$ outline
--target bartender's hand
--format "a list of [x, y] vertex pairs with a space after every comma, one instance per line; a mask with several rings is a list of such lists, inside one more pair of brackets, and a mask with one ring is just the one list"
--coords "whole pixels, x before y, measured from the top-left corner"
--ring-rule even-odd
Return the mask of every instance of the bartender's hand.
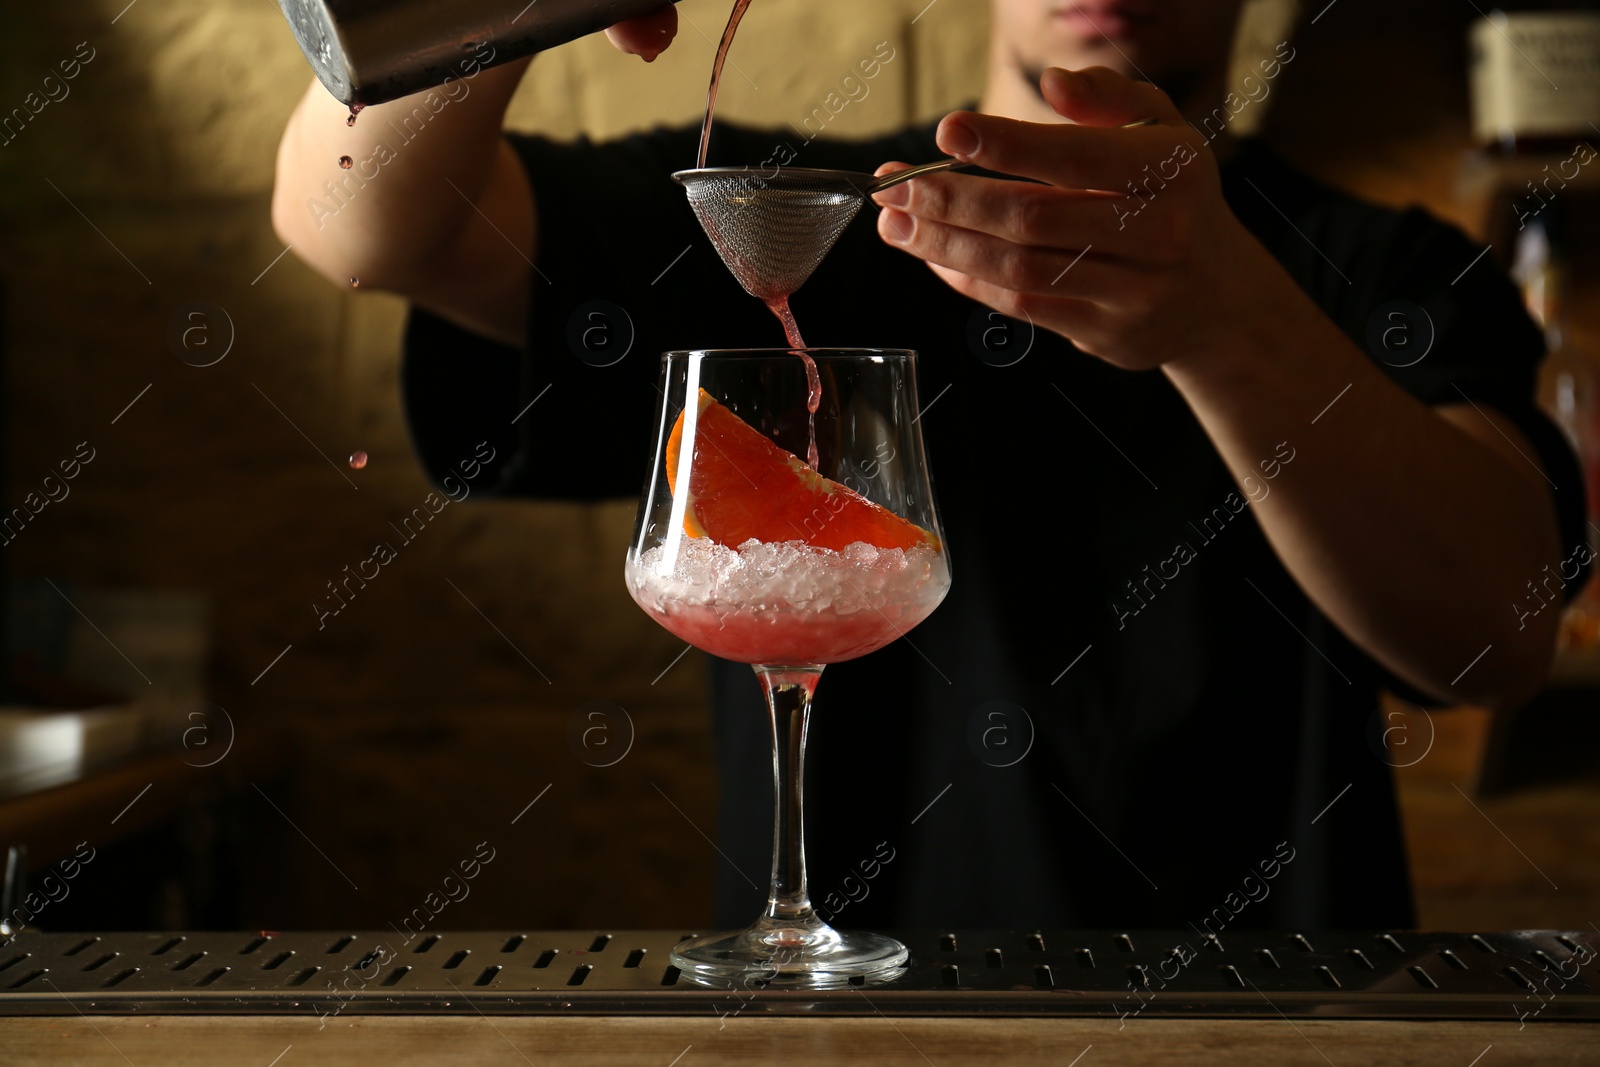
[[653, 62], [675, 37], [678, 27], [678, 17], [676, 7], [668, 3], [648, 14], [621, 22], [607, 29], [605, 34], [617, 48], [626, 53], [639, 55], [647, 62]]
[[[1234, 216], [1223, 197], [1216, 163], [1205, 142], [1160, 89], [1099, 66], [1076, 72], [1052, 67], [1040, 81], [1045, 100], [1070, 123], [1035, 123], [963, 111], [947, 116], [936, 131], [940, 150], [986, 169], [1037, 180], [1041, 185], [952, 172], [916, 179], [878, 194], [882, 238], [924, 260], [953, 288], [1011, 317], [1026, 318], [1071, 340], [1078, 348], [1127, 369], [1144, 369], [1226, 344], [1221, 330], [1272, 307], [1262, 299], [1289, 281], [1277, 264]], [[1159, 124], [1125, 129], [1121, 125], [1150, 118]], [[905, 164], [887, 164], [878, 173], [901, 169]]]
[[[1402, 679], [1441, 701], [1514, 707], [1537, 691], [1552, 659], [1556, 612], [1523, 626], [1502, 595], [1562, 556], [1555, 506], [1533, 444], [1495, 408], [1473, 402], [1429, 407], [1399, 387], [1296, 284], [1228, 209], [1213, 156], [1161, 90], [1096, 67], [1082, 72], [1047, 70], [1040, 85], [1053, 110], [1079, 124], [1034, 124], [961, 112], [948, 116], [937, 131], [940, 148], [988, 169], [1038, 180], [1038, 185], [954, 173], [916, 179], [876, 198], [904, 209], [882, 211], [883, 238], [926, 260], [953, 288], [998, 310], [1061, 333], [1084, 351], [1126, 368], [1163, 368], [1245, 492], [1261, 487], [1267, 457], [1295, 454], [1294, 466], [1251, 506], [1268, 541], [1305, 593], [1353, 642]], [[1107, 128], [1149, 117], [1160, 124], [1130, 129]]]

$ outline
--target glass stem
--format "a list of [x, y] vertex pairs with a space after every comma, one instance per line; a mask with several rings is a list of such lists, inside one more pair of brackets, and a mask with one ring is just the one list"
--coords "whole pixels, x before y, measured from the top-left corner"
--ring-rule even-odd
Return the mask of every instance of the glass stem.
[[823, 925], [814, 914], [808, 892], [804, 843], [803, 795], [805, 746], [813, 693], [823, 667], [755, 667], [768, 707], [772, 727], [775, 794], [773, 863], [769, 898], [762, 925], [807, 928]]

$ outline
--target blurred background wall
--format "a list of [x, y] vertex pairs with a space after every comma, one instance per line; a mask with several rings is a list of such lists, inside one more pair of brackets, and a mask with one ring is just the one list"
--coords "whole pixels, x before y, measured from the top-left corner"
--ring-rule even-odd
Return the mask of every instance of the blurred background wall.
[[[169, 698], [150, 728], [180, 756], [144, 760], [88, 788], [0, 799], [0, 834], [29, 839], [41, 867], [87, 839], [112, 859], [50, 925], [172, 924], [379, 928], [411, 912], [454, 865], [487, 840], [497, 857], [439, 926], [694, 927], [710, 918], [714, 785], [700, 661], [633, 607], [620, 578], [634, 502], [590, 506], [472, 501], [449, 507], [324, 629], [311, 605], [429, 492], [407, 443], [394, 372], [404, 305], [386, 295], [332, 288], [283, 251], [267, 215], [277, 138], [310, 72], [270, 0], [84, 0], [10, 11], [0, 49], [0, 108], [20, 104], [62, 60], [93, 52], [69, 88], [0, 148], [6, 507], [88, 441], [96, 458], [0, 552], [0, 565], [29, 610], [13, 609], [12, 640], [46, 678], [77, 662], [84, 693]], [[1274, 86], [1262, 131], [1289, 156], [1335, 184], [1391, 204], [1419, 203], [1481, 235], [1486, 225], [1484, 183], [1470, 180], [1464, 41], [1472, 7], [1447, 0], [1346, 0], [1322, 13], [1256, 0], [1245, 38], [1265, 51], [1292, 32], [1298, 57]], [[724, 85], [723, 114], [750, 122], [797, 122], [881, 39], [903, 55], [830, 129], [855, 136], [934, 116], [978, 94], [986, 51], [984, 0], [761, 0], [746, 19]], [[1488, 717], [1469, 711], [1412, 723], [1440, 736], [1433, 755], [1403, 772], [1425, 925], [1579, 926], [1600, 911], [1600, 869], [1564, 873], [1560, 892], [1520, 861], [1483, 811], [1547, 872], [1600, 845], [1592, 794], [1463, 803], [1488, 735]], [[651, 67], [592, 38], [541, 56], [513, 105], [511, 125], [561, 136], [610, 134], [697, 117], [727, 0], [684, 0], [677, 43]], [[206, 711], [195, 719], [179, 681], [198, 662]], [[577, 742], [574, 725], [603, 725], [609, 749]], [[45, 648], [42, 632], [75, 633]]]

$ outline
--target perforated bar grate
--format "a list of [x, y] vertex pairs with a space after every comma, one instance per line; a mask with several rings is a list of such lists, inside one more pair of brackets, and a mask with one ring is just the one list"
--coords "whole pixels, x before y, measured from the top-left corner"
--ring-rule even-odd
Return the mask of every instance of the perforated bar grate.
[[403, 938], [391, 933], [201, 933], [39, 934], [26, 931], [0, 948], [0, 1015], [72, 1014], [441, 1013], [692, 1014], [708, 1012], [919, 1015], [1304, 1016], [1360, 1018], [1600, 1019], [1600, 972], [1594, 940], [1580, 932], [1544, 931], [1474, 934], [1238, 932], [1214, 937], [1169, 932], [966, 931], [898, 934], [913, 950], [910, 967], [893, 982], [828, 992], [709, 987], [691, 983], [666, 962], [678, 932], [442, 932]]

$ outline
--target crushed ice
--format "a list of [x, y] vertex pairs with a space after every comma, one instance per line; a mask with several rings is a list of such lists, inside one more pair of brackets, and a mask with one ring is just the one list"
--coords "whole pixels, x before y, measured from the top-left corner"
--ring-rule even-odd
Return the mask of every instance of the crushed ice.
[[665, 560], [661, 545], [627, 561], [626, 575], [630, 590], [640, 605], [657, 610], [702, 606], [744, 611], [794, 609], [831, 612], [842, 615], [920, 600], [949, 584], [948, 570], [941, 554], [929, 545], [915, 545], [911, 550], [883, 549], [858, 541], [839, 551], [811, 546], [801, 541], [766, 543], [751, 539], [734, 550], [705, 538], [683, 538], [675, 560]]

